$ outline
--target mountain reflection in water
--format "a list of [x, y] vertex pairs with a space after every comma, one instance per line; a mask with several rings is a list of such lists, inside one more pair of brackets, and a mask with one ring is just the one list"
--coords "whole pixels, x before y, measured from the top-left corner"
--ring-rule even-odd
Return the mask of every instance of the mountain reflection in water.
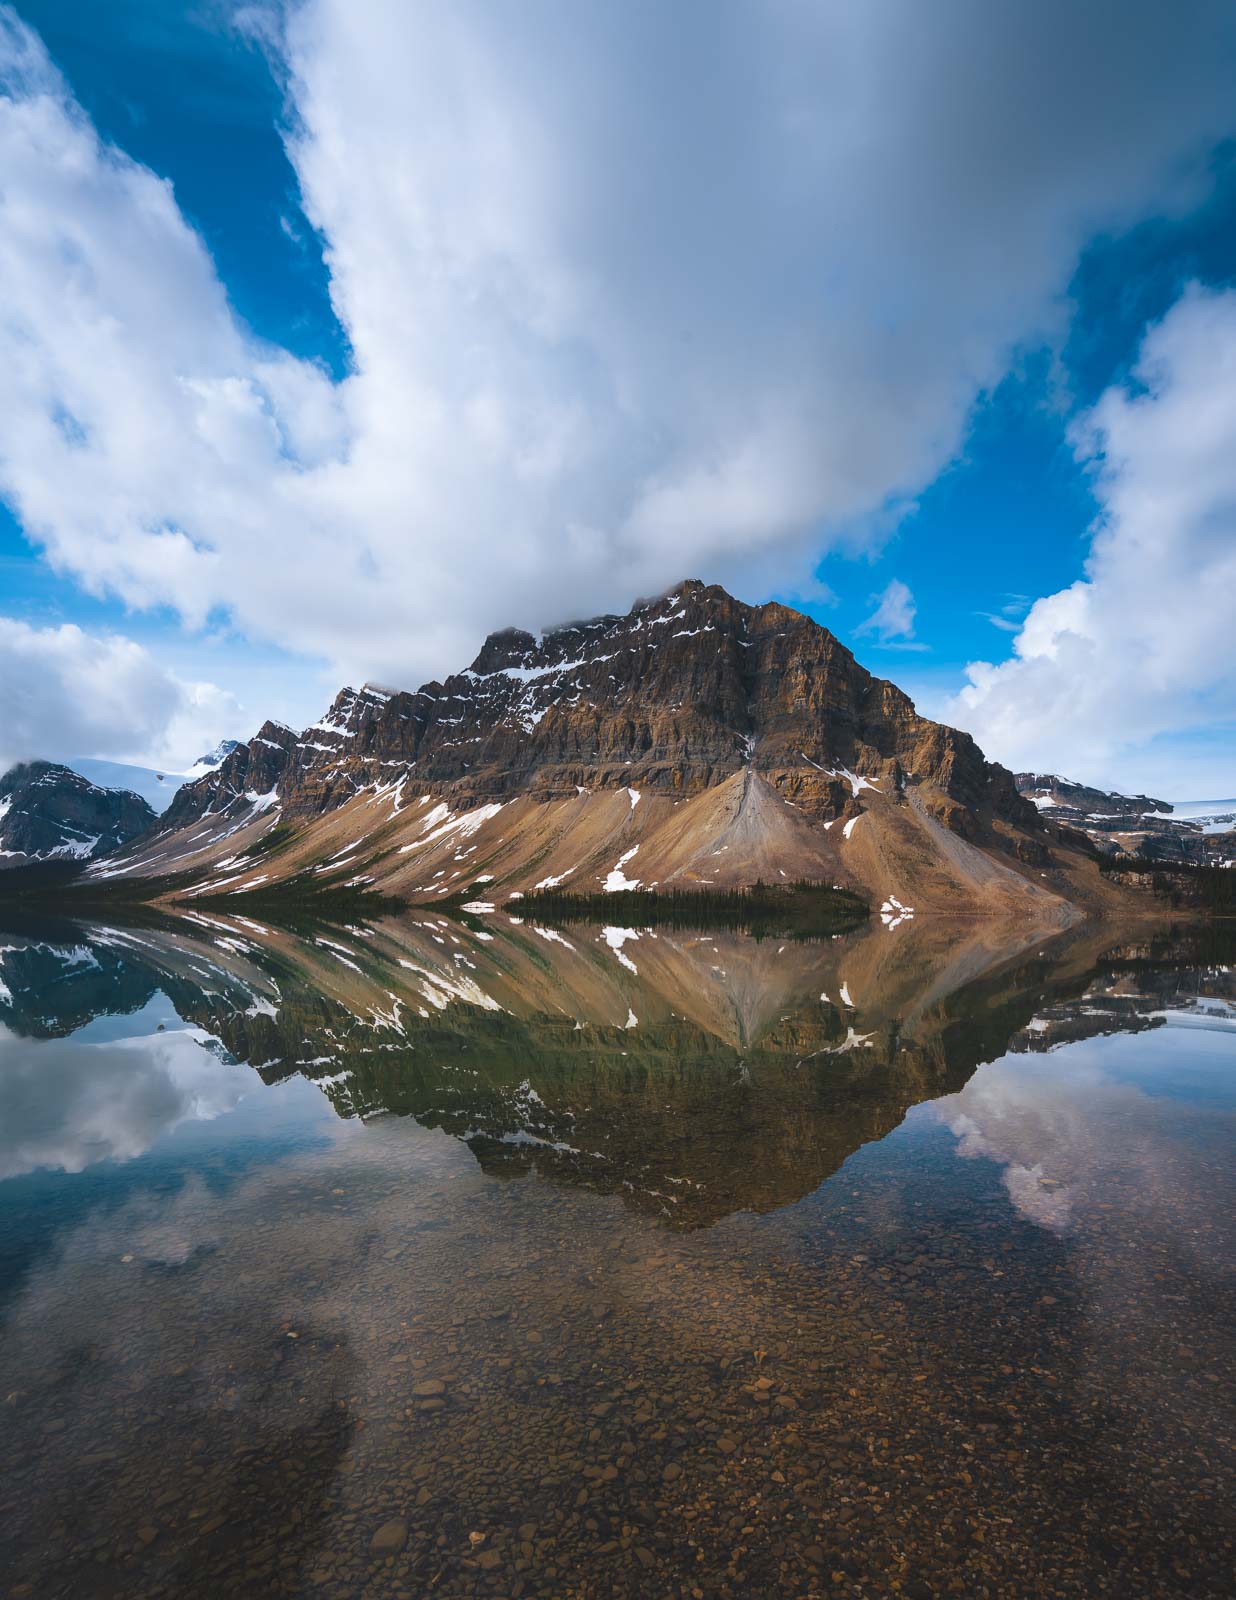
[[1218, 1512], [1230, 1444], [1232, 1115], [1236, 1094], [1236, 980], [1216, 934], [1143, 935], [1110, 949], [1096, 933], [1020, 947], [1005, 928], [910, 924], [817, 944], [756, 941], [735, 933], [540, 927], [499, 914], [462, 923], [426, 914], [300, 935], [213, 913], [152, 927], [11, 929], [0, 941], [0, 1367], [12, 1444], [0, 1509], [0, 1559], [18, 1594], [494, 1594], [1064, 1594], [1219, 1595], [1231, 1566]]

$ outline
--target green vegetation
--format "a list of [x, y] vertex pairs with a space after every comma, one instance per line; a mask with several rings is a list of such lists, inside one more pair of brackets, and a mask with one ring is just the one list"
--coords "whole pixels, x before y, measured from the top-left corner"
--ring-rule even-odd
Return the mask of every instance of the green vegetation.
[[1166, 863], [1125, 856], [1102, 858], [1099, 869], [1105, 876], [1148, 892], [1174, 909], [1199, 909], [1215, 915], [1236, 915], [1236, 869], [1176, 862]]
[[549, 923], [596, 922], [625, 927], [667, 926], [673, 928], [720, 927], [745, 930], [758, 937], [820, 938], [851, 930], [869, 918], [869, 907], [861, 898], [847, 890], [806, 880], [770, 886], [760, 881], [750, 887], [728, 890], [701, 889], [633, 890], [579, 894], [551, 888], [527, 894], [517, 903], [519, 914]]
[[238, 853], [236, 859], [249, 861], [268, 858], [282, 852], [297, 836], [300, 830], [287, 821], [278, 824]]
[[350, 887], [334, 882], [325, 883], [313, 874], [302, 874], [253, 889], [236, 892], [224, 890], [214, 894], [196, 894], [184, 904], [196, 909], [211, 909], [220, 914], [243, 915], [293, 931], [321, 924], [345, 924], [374, 920], [406, 909], [406, 902], [357, 886]]
[[[334, 877], [324, 880], [311, 872], [242, 892], [198, 893], [207, 873], [202, 869], [163, 876], [103, 878], [87, 875], [77, 863], [46, 863], [0, 871], [0, 917], [37, 915], [100, 919], [128, 924], [160, 923], [168, 919], [170, 905], [177, 910], [197, 909], [250, 916], [292, 930], [373, 920], [405, 908], [403, 903], [359, 886], [347, 887]], [[267, 847], [277, 830], [256, 843]]]
[[78, 864], [42, 863], [0, 871], [0, 907], [35, 907], [46, 913], [82, 916], [96, 914], [117, 917], [123, 912], [125, 921], [133, 921], [133, 912], [160, 898], [178, 895], [200, 882], [203, 875], [201, 870], [159, 877], [107, 878], [88, 876]]

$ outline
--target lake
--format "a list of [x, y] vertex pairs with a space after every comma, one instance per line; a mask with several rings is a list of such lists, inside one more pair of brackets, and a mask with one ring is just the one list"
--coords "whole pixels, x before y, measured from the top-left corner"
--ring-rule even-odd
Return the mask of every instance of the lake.
[[0, 1587], [7, 1596], [693, 1596], [1222, 1596], [1232, 1591], [1236, 976], [1231, 945], [1212, 930], [1074, 934], [1044, 946], [1007, 929], [906, 923], [812, 944], [705, 931], [536, 926], [502, 914], [459, 921], [412, 912], [371, 926], [286, 930], [214, 914], [123, 929], [50, 922], [0, 933], [0, 1383], [7, 1451], [0, 1498]]

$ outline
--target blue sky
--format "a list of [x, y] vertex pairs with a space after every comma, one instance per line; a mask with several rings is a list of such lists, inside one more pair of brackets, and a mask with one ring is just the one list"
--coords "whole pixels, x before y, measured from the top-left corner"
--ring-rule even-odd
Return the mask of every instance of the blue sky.
[[[1200, 4], [1187, 32], [1153, 4], [1130, 6], [1113, 34], [1107, 5], [944, 6], [918, 41], [909, 6], [848, 7], [732, 9], [597, 8], [563, 28], [553, 6], [424, 8], [375, 0], [309, 0], [291, 7], [19, 0], [3, 39], [9, 156], [31, 196], [4, 249], [24, 350], [40, 355], [21, 406], [0, 456], [0, 678], [44, 748], [3, 752], [126, 756], [171, 764], [270, 715], [308, 722], [345, 677], [412, 683], [465, 663], [487, 628], [625, 607], [635, 595], [689, 573], [804, 607], [931, 713], [969, 727], [996, 758], [1176, 797], [1236, 792], [1236, 661], [1221, 603], [1236, 578], [1236, 487], [1214, 463], [1236, 454], [1236, 384], [1225, 344], [1236, 328], [1236, 113], [1231, 13]], [[76, 674], [117, 681], [94, 717], [56, 700]], [[1200, 445], [1177, 425], [1202, 409], [1218, 417]]]

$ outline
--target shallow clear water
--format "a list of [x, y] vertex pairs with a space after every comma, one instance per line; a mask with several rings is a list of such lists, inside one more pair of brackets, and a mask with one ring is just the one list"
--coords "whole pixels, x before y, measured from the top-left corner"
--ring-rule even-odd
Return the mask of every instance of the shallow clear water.
[[815, 946], [697, 935], [413, 919], [297, 937], [230, 918], [136, 930], [52, 928], [0, 937], [0, 1384], [7, 1450], [0, 1500], [0, 1569], [9, 1594], [42, 1596], [1215, 1595], [1230, 1593], [1236, 977], [1207, 939], [1009, 949], [987, 932], [909, 926]]

